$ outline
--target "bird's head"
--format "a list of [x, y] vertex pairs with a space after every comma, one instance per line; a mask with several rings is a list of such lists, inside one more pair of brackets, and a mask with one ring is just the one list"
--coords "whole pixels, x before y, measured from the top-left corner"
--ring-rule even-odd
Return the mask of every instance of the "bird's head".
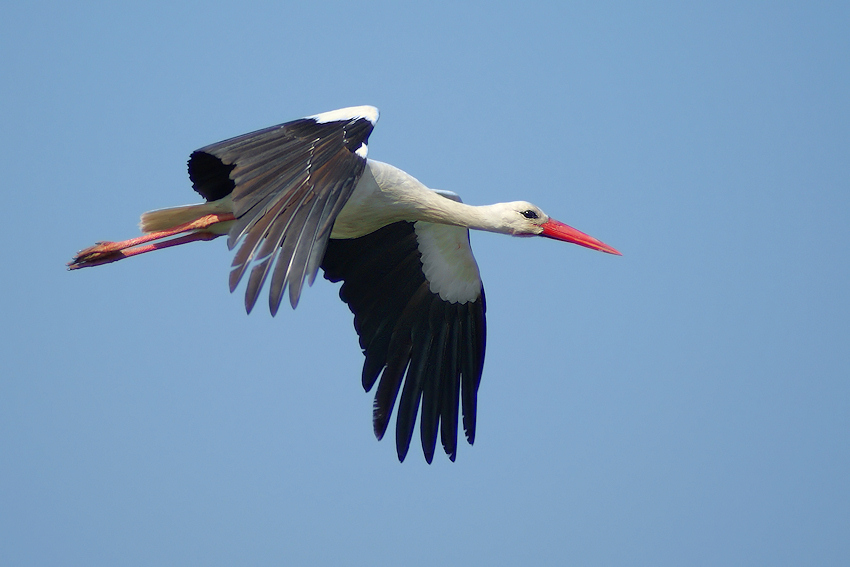
[[590, 236], [559, 221], [552, 219], [538, 207], [528, 202], [522, 201], [513, 202], [500, 204], [499, 209], [501, 223], [505, 231], [515, 236], [541, 236], [575, 244], [596, 250], [617, 255], [622, 255], [617, 250]]

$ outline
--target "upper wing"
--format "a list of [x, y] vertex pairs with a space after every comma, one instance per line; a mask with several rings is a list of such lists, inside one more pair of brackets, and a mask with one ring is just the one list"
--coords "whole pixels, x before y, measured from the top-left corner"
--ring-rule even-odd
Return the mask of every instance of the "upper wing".
[[312, 284], [325, 251], [334, 221], [353, 191], [366, 165], [367, 141], [378, 118], [378, 110], [370, 105], [333, 111], [257, 131], [204, 147], [193, 153], [189, 161], [189, 173], [196, 191], [209, 200], [216, 200], [232, 194], [235, 223], [229, 234], [228, 245], [231, 249], [239, 243], [240, 247], [233, 260], [230, 277], [231, 292], [235, 289], [248, 267], [252, 266], [245, 297], [246, 309], [250, 312], [268, 275], [272, 273], [269, 301], [271, 313], [276, 314], [287, 285], [292, 306], [296, 307], [305, 278]]
[[[355, 315], [354, 323], [366, 358], [362, 375], [363, 386], [368, 392], [381, 374], [374, 401], [373, 424], [378, 439], [384, 435], [403, 379], [404, 385], [399, 403], [396, 425], [396, 443], [399, 460], [403, 460], [408, 452], [421, 400], [422, 414], [420, 422], [421, 440], [426, 460], [430, 463], [433, 457], [438, 428], [445, 453], [454, 461], [457, 447], [458, 407], [462, 405], [464, 430], [470, 444], [475, 440], [477, 393], [482, 371], [486, 339], [485, 298], [465, 228], [421, 222], [398, 222], [356, 239], [330, 239], [322, 265], [327, 280], [344, 281], [339, 294]], [[458, 277], [450, 278], [439, 275], [445, 265], [458, 266], [462, 269], [453, 271]]]

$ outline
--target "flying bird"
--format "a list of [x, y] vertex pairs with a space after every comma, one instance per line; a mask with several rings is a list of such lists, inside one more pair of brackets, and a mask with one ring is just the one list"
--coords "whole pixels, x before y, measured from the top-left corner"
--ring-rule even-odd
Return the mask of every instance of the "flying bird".
[[477, 394], [482, 374], [486, 341], [485, 296], [477, 265], [470, 248], [469, 228], [518, 236], [543, 236], [619, 256], [617, 249], [552, 218], [530, 202], [520, 201], [481, 206], [464, 205], [456, 193], [429, 189], [412, 176], [389, 164], [367, 159], [368, 141], [379, 115], [373, 106], [359, 106], [322, 113], [225, 140], [194, 151], [188, 162], [189, 177], [204, 203], [145, 212], [140, 219], [143, 236], [119, 242], [101, 242], [78, 253], [68, 265], [70, 270], [104, 264], [154, 250], [226, 235], [229, 249], [236, 248], [229, 279], [231, 293], [246, 276], [245, 307], [250, 314], [268, 279], [270, 312], [275, 315], [288, 288], [289, 303], [295, 309], [305, 283], [313, 284], [320, 267], [330, 282], [343, 282], [339, 294], [354, 314], [354, 324], [365, 357], [361, 382], [367, 393], [378, 381], [373, 408], [373, 428], [378, 440], [385, 435], [396, 400], [396, 448], [400, 462], [406, 457], [420, 411], [421, 443], [426, 461], [432, 462], [438, 433], [445, 453], [455, 461], [460, 408], [466, 439], [473, 444], [476, 430]]

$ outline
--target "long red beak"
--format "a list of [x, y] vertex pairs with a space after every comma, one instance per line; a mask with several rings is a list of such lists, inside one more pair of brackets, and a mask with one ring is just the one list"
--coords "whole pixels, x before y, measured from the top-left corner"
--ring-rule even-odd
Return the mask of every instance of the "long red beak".
[[543, 232], [539, 235], [550, 238], [575, 244], [596, 250], [616, 255], [622, 255], [619, 251], [588, 235], [578, 230], [556, 220], [551, 219], [541, 225]]

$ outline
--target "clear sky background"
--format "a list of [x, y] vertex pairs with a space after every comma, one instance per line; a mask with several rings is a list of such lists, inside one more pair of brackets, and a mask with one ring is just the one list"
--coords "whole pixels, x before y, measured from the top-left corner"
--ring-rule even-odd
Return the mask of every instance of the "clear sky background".
[[[567, 3], [311, 2], [242, 3], [15, 2], [4, 5], [0, 29], [3, 276], [0, 280], [0, 565], [850, 565], [850, 273], [848, 267], [850, 192], [850, 10], [846, 2]], [[375, 441], [370, 423], [372, 396], [360, 388], [361, 356], [349, 311], [324, 279], [308, 289], [296, 311], [244, 313], [242, 295], [226, 289], [230, 256], [223, 241], [190, 245], [95, 269], [65, 272], [73, 252], [94, 242], [135, 236], [141, 211], [196, 201], [185, 171], [190, 151], [221, 139], [314, 113], [358, 104], [375, 104], [383, 113], [369, 145], [370, 157], [399, 166], [433, 187], [457, 191], [472, 205], [523, 198], [625, 253], [620, 258], [552, 241], [473, 233], [472, 240], [487, 291], [489, 332], [476, 444], [461, 444], [456, 464], [440, 453], [428, 467], [415, 440], [407, 462], [398, 464], [392, 440]]]

